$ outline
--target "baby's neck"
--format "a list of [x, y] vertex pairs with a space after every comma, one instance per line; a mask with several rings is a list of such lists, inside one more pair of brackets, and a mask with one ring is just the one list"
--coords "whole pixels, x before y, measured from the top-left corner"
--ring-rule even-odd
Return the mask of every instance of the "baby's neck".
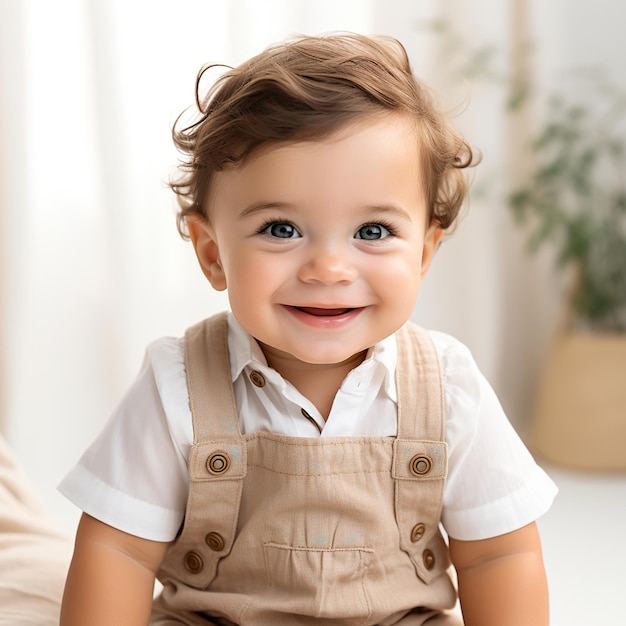
[[337, 392], [348, 373], [362, 363], [366, 356], [367, 351], [359, 352], [343, 362], [331, 364], [311, 364], [285, 356], [277, 354], [266, 346], [261, 345], [269, 366], [276, 370], [301, 393], [314, 404], [324, 419], [328, 418]]

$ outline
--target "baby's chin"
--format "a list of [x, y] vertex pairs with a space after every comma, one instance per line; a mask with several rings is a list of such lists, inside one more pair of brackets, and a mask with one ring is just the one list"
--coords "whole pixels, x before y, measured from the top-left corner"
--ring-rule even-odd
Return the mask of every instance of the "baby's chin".
[[273, 367], [272, 362], [280, 362], [294, 368], [316, 370], [326, 369], [345, 365], [351, 363], [355, 367], [365, 359], [369, 348], [362, 348], [355, 352], [347, 352], [338, 347], [302, 346], [298, 349], [284, 349], [266, 344], [257, 339], [269, 365]]

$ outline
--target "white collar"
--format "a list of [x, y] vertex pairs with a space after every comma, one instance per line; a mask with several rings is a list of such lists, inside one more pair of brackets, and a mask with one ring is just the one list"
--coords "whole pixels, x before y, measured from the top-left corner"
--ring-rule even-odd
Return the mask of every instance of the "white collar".
[[[235, 382], [248, 365], [253, 369], [258, 369], [268, 376], [268, 380], [283, 387], [286, 383], [280, 374], [268, 366], [266, 358], [256, 340], [248, 334], [230, 312], [228, 316], [228, 342], [231, 376], [231, 382]], [[397, 346], [394, 334], [379, 342], [369, 349], [365, 360], [350, 374], [382, 367], [385, 373], [383, 383], [384, 391], [392, 401], [397, 402], [397, 394], [395, 382], [395, 372], [397, 360]]]

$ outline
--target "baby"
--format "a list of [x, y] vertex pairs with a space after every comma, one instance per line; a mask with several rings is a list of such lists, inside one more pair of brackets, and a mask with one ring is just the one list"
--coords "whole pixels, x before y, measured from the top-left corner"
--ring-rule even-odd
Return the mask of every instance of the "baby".
[[[300, 38], [273, 47], [221, 76], [205, 95], [202, 69], [196, 85], [199, 116], [189, 127], [175, 126], [174, 141], [186, 158], [172, 187], [179, 199], [178, 230], [192, 241], [201, 269], [214, 290], [227, 290], [231, 309], [191, 327], [182, 339], [164, 338], [149, 346], [141, 373], [102, 432], [59, 488], [83, 510], [62, 606], [61, 626], [353, 624], [458, 625], [452, 612], [458, 594], [449, 574], [453, 563], [465, 626], [539, 626], [549, 624], [546, 578], [535, 520], [550, 507], [556, 488], [521, 443], [466, 348], [446, 334], [426, 331], [409, 322], [421, 284], [445, 231], [453, 224], [468, 190], [464, 170], [476, 160], [470, 148], [434, 104], [426, 88], [413, 76], [404, 47], [393, 39], [341, 34]], [[153, 601], [156, 577], [164, 586]]]

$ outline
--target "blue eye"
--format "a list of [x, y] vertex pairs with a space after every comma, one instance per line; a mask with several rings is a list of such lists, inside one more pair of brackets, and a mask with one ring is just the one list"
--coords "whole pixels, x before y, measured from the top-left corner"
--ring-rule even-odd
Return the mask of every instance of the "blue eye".
[[360, 227], [356, 233], [354, 238], [366, 240], [376, 240], [383, 239], [392, 235], [393, 233], [390, 228], [378, 223], [374, 223], [370, 224], [366, 224]]
[[291, 224], [287, 222], [280, 222], [276, 221], [265, 224], [258, 232], [269, 235], [272, 237], [286, 239], [300, 237], [300, 234], [296, 228]]

